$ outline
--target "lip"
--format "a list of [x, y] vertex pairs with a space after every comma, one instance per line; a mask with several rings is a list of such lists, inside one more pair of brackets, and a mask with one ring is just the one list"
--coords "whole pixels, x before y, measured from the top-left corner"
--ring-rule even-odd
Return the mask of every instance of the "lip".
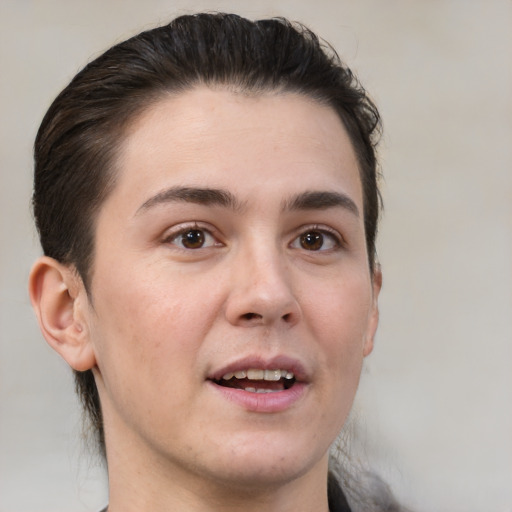
[[289, 389], [272, 393], [258, 393], [250, 392], [240, 389], [236, 389], [221, 386], [210, 380], [206, 382], [215, 392], [220, 394], [225, 399], [236, 404], [249, 412], [264, 413], [276, 413], [283, 412], [290, 408], [303, 396], [307, 389], [307, 384], [301, 382], [297, 382]]
[[[286, 356], [279, 356], [268, 359], [258, 356], [249, 356], [230, 363], [209, 375], [207, 379], [207, 383], [213, 391], [217, 393], [224, 399], [241, 407], [249, 412], [268, 413], [276, 413], [285, 411], [293, 406], [306, 393], [308, 386], [308, 375], [302, 363], [296, 359]], [[270, 370], [280, 369], [295, 373], [295, 382], [291, 388], [271, 393], [256, 393], [218, 385], [215, 381], [220, 380], [225, 374], [252, 368]]]

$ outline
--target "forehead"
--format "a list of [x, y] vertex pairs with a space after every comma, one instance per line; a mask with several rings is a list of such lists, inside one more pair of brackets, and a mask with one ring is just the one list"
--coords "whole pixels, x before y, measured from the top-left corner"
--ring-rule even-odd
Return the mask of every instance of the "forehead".
[[151, 194], [171, 185], [206, 185], [237, 188], [240, 193], [250, 194], [251, 188], [271, 181], [276, 189], [287, 181], [287, 187], [310, 188], [339, 186], [350, 189], [357, 203], [362, 198], [357, 160], [349, 138], [338, 115], [333, 109], [306, 96], [293, 93], [268, 92], [248, 95], [225, 89], [198, 88], [164, 97], [140, 115], [127, 131], [118, 162], [118, 178], [115, 193], [127, 199], [144, 191]]

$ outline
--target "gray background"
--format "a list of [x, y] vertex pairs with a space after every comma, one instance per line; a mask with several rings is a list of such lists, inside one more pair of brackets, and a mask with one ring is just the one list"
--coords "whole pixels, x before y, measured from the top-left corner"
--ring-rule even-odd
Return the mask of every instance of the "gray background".
[[192, 1], [150, 0], [140, 1], [0, 0], [0, 512], [79, 511], [98, 510], [106, 500], [104, 477], [80, 439], [80, 416], [74, 398], [70, 372], [41, 338], [25, 292], [28, 271], [39, 250], [28, 207], [31, 187], [31, 145], [38, 125], [52, 98], [87, 61], [113, 43], [179, 14], [202, 9], [234, 11], [252, 17], [282, 15], [304, 22], [333, 44], [346, 62], [354, 68], [381, 108], [386, 130], [381, 153], [385, 179], [383, 190], [386, 207], [378, 246], [384, 273], [380, 327], [375, 351], [367, 361], [354, 412], [355, 443], [363, 460], [389, 480], [398, 496], [418, 511], [457, 512], [512, 512], [512, 100], [512, 2], [508, 0], [438, 0]]

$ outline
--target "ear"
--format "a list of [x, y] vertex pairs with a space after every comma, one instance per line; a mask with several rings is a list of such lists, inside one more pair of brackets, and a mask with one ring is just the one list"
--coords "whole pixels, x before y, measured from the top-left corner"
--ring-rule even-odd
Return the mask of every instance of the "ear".
[[372, 352], [374, 345], [374, 339], [379, 320], [379, 313], [378, 300], [381, 288], [382, 288], [382, 273], [380, 264], [376, 264], [375, 267], [372, 280], [372, 302], [367, 333], [364, 345], [363, 352], [364, 357], [368, 356]]
[[29, 291], [31, 302], [39, 322], [40, 329], [47, 342], [74, 370], [83, 371], [93, 368], [96, 364], [96, 359], [90, 339], [86, 321], [87, 317], [88, 300], [86, 291], [82, 281], [73, 267], [64, 265], [53, 259], [45, 256], [37, 260], [31, 271], [29, 279]]

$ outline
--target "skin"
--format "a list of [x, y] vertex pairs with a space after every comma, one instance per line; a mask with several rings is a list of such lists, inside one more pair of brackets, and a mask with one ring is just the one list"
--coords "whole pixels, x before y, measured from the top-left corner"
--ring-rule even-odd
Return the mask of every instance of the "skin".
[[[90, 298], [75, 271], [43, 256], [34, 266], [30, 282], [31, 298], [47, 341], [77, 370], [93, 369], [104, 412], [110, 491], [109, 512], [151, 510], [212, 511], [223, 510], [328, 511], [326, 489], [328, 450], [347, 418], [358, 384], [363, 358], [371, 352], [378, 319], [377, 299], [381, 283], [380, 272], [370, 275], [364, 232], [362, 188], [355, 153], [339, 118], [332, 109], [292, 93], [250, 95], [203, 87], [161, 100], [136, 120], [129, 130], [119, 158], [117, 184], [98, 214]], [[252, 410], [223, 396], [208, 377], [241, 358], [254, 357], [266, 362], [278, 355], [296, 361], [304, 369], [302, 394], [288, 406], [273, 412]], [[232, 199], [229, 205], [193, 192], [184, 200], [181, 188], [221, 190]], [[182, 232], [204, 237], [203, 245], [184, 245]], [[319, 247], [300, 237], [308, 233], [320, 238]], [[311, 191], [328, 193], [298, 204]]]

